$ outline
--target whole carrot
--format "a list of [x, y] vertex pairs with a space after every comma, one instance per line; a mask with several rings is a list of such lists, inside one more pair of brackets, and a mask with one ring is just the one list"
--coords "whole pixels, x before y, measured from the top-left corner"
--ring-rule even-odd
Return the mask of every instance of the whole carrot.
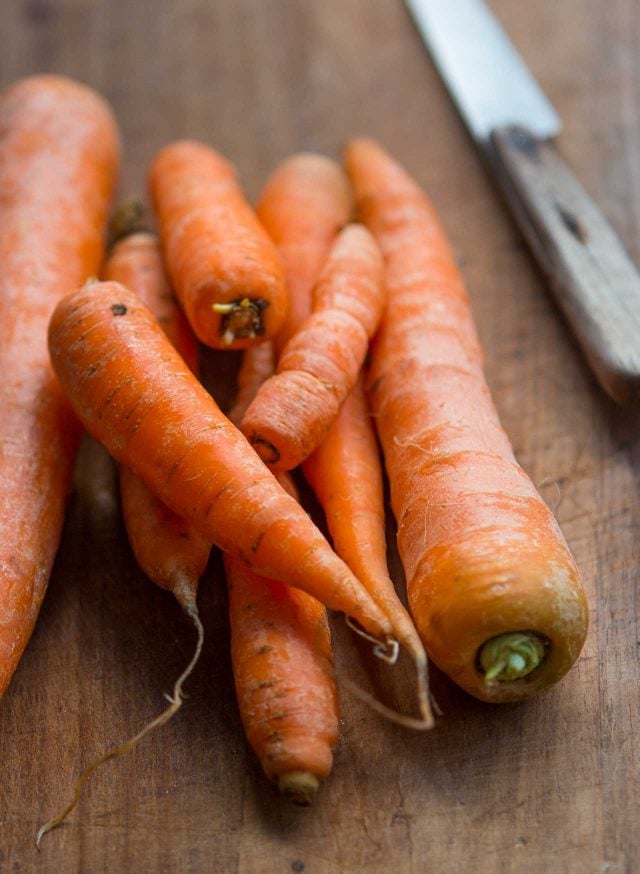
[[260, 221], [277, 247], [282, 259], [289, 296], [289, 305], [284, 322], [275, 339], [276, 359], [281, 354], [287, 342], [311, 313], [313, 288], [336, 235], [349, 220], [353, 209], [353, 196], [343, 170], [337, 163], [321, 155], [313, 153], [299, 153], [288, 158], [270, 176], [259, 198], [256, 209]]
[[66, 297], [56, 309], [49, 329], [49, 347], [54, 368], [81, 421], [121, 464], [127, 464], [168, 507], [195, 526], [210, 542], [245, 559], [258, 571], [307, 591], [331, 608], [344, 611], [375, 636], [384, 638], [391, 633], [390, 623], [341, 560], [333, 552], [306, 514], [277, 482], [184, 364], [150, 313], [133, 293], [116, 283], [94, 283]]
[[369, 340], [375, 331], [383, 309], [382, 259], [375, 241], [362, 225], [349, 225], [340, 233], [331, 250], [314, 291], [313, 312], [287, 344], [278, 362], [277, 373], [263, 384], [243, 417], [242, 430], [263, 460], [275, 471], [289, 470], [301, 463], [322, 441], [346, 397], [353, 387], [367, 352]]
[[302, 591], [257, 575], [241, 561], [225, 554], [225, 569], [228, 578], [233, 670], [240, 711], [248, 740], [258, 757], [267, 776], [278, 783], [280, 791], [301, 803], [308, 803], [332, 768], [332, 752], [338, 737], [337, 696], [332, 668], [332, 656], [326, 612], [320, 603]]
[[286, 314], [287, 296], [280, 260], [273, 244], [243, 196], [233, 167], [213, 149], [197, 142], [181, 141], [161, 149], [150, 169], [150, 185], [169, 273], [181, 303], [197, 337], [207, 345], [220, 348], [244, 348], [274, 335], [279, 329]]
[[103, 255], [103, 232], [119, 165], [119, 136], [109, 108], [92, 89], [58, 76], [35, 76], [17, 82], [0, 95], [0, 355], [1, 382], [0, 395], [0, 695], [5, 691], [31, 634], [46, 589], [60, 537], [80, 428], [50, 368], [46, 344], [47, 323], [53, 308], [62, 295], [98, 271]]
[[[169, 721], [181, 707], [183, 685], [193, 671], [202, 650], [204, 633], [196, 601], [199, 580], [208, 562], [210, 543], [195, 529], [163, 504], [132, 471], [122, 465], [119, 470], [122, 511], [131, 548], [141, 569], [158, 586], [172, 593], [197, 630], [197, 643], [191, 660], [176, 682], [169, 707], [145, 726], [133, 737], [116, 746], [88, 766], [75, 783], [72, 799], [63, 810], [40, 827], [36, 836], [36, 847], [49, 831], [62, 824], [79, 802], [84, 785], [99, 766], [130, 752], [152, 731]], [[141, 216], [138, 209], [128, 209], [132, 204], [125, 204], [116, 212], [111, 224], [111, 238], [122, 235], [114, 244], [102, 272], [105, 279], [122, 282], [142, 300], [155, 315], [165, 334], [193, 372], [197, 371], [198, 347], [184, 316], [175, 302], [163, 266], [159, 242], [153, 234], [137, 229]]]
[[[258, 757], [267, 776], [278, 783], [280, 791], [300, 803], [308, 803], [332, 768], [333, 752], [338, 736], [338, 701], [332, 666], [332, 652], [326, 610], [316, 599], [301, 591], [255, 574], [239, 559], [225, 554], [224, 561], [229, 590], [229, 610], [234, 678], [240, 713], [248, 740]], [[238, 394], [229, 415], [231, 422], [239, 423], [246, 407], [261, 384], [273, 371], [273, 355], [256, 355], [267, 343], [245, 351], [238, 379]], [[277, 478], [283, 488], [298, 501], [298, 496], [292, 478], [284, 472]]]
[[577, 569], [554, 518], [517, 462], [499, 421], [483, 375], [481, 354], [463, 282], [432, 206], [410, 176], [374, 142], [359, 139], [348, 147], [345, 159], [363, 219], [375, 235], [385, 256], [389, 302], [372, 352], [369, 391], [391, 485], [392, 504], [398, 523], [398, 546], [407, 576], [410, 609], [428, 652], [438, 666], [467, 691], [486, 701], [509, 701], [528, 697], [562, 678], [579, 655], [587, 630], [587, 606]]

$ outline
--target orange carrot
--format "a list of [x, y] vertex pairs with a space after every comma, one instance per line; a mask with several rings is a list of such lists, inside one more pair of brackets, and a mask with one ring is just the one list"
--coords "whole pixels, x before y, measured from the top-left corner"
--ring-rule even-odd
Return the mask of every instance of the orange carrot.
[[244, 558], [255, 570], [305, 590], [331, 608], [344, 611], [375, 636], [385, 638], [391, 634], [390, 622], [335, 553], [298, 504], [282, 489], [176, 353], [151, 314], [133, 293], [116, 283], [94, 283], [68, 296], [57, 308], [50, 323], [49, 346], [54, 368], [81, 421], [121, 464], [127, 464], [164, 503], [222, 549]]
[[332, 669], [332, 656], [326, 612], [319, 602], [305, 593], [255, 574], [242, 561], [225, 554], [225, 566], [229, 587], [229, 603], [232, 638], [232, 660], [239, 707], [249, 742], [258, 756], [267, 776], [278, 783], [280, 790], [300, 803], [309, 803], [322, 781], [329, 775], [332, 765], [332, 751], [338, 739], [337, 695]]
[[245, 414], [241, 428], [260, 456], [274, 471], [289, 470], [301, 463], [322, 441], [343, 402], [355, 383], [368, 348], [368, 343], [378, 324], [384, 301], [381, 256], [373, 238], [361, 225], [350, 225], [342, 231], [335, 242], [315, 288], [313, 312], [286, 346], [278, 362], [277, 373], [263, 384]]
[[[332, 767], [333, 751], [338, 735], [338, 702], [332, 663], [330, 635], [325, 608], [315, 599], [301, 591], [255, 574], [240, 560], [225, 553], [224, 560], [229, 590], [229, 611], [232, 646], [232, 661], [239, 709], [247, 737], [269, 778], [278, 782], [279, 790], [299, 803], [308, 804]], [[255, 354], [268, 343], [245, 351], [238, 379], [238, 394], [228, 417], [234, 424], [239, 423], [246, 407], [261, 384], [273, 371], [273, 356]], [[283, 488], [298, 501], [297, 491], [290, 476], [284, 472], [277, 477]]]
[[313, 288], [336, 235], [350, 219], [353, 206], [353, 198], [343, 170], [333, 161], [315, 153], [299, 153], [285, 160], [270, 177], [262, 192], [256, 208], [259, 219], [275, 244], [282, 258], [289, 295], [289, 306], [285, 320], [275, 339], [276, 357], [280, 355], [289, 339], [298, 331], [303, 321], [311, 314]]
[[[210, 543], [196, 530], [162, 503], [135, 474], [125, 467], [120, 466], [120, 490], [123, 515], [131, 547], [140, 567], [154, 583], [172, 593], [196, 629], [197, 643], [191, 660], [176, 682], [169, 707], [146, 725], [133, 737], [116, 746], [88, 766], [75, 782], [72, 799], [62, 811], [50, 819], [38, 829], [35, 842], [38, 847], [44, 835], [64, 822], [80, 800], [83, 787], [98, 767], [133, 750], [149, 733], [168, 722], [181, 707], [183, 686], [199, 659], [204, 641], [204, 631], [197, 608], [196, 597], [199, 580], [208, 562]], [[129, 227], [141, 226], [139, 209], [129, 210], [130, 204], [124, 204], [116, 213], [111, 224], [111, 238], [122, 237], [114, 244], [103, 270], [105, 279], [126, 284], [153, 312], [166, 335], [193, 371], [197, 371], [197, 345], [184, 316], [174, 300], [163, 266], [159, 243], [154, 234], [139, 230], [129, 233]]]
[[166, 146], [156, 157], [150, 170], [150, 184], [169, 272], [181, 304], [198, 338], [209, 346], [224, 348], [244, 348], [274, 335], [280, 327], [286, 314], [287, 296], [280, 261], [276, 249], [243, 196], [233, 168], [223, 157], [205, 145], [195, 142], [183, 141]]
[[482, 369], [482, 356], [462, 279], [433, 209], [415, 182], [375, 143], [363, 139], [348, 146], [346, 162], [362, 217], [376, 237], [385, 256], [389, 303], [372, 351], [369, 392], [390, 478], [392, 504], [398, 523], [398, 546], [407, 576], [410, 608], [429, 655], [441, 669], [470, 693], [486, 701], [509, 701], [528, 697], [560, 679], [578, 658], [587, 630], [587, 606], [577, 570], [557, 523], [515, 458], [491, 400]]
[[46, 331], [50, 313], [62, 295], [98, 271], [103, 255], [103, 232], [119, 162], [118, 132], [109, 108], [90, 88], [58, 76], [36, 76], [17, 82], [0, 95], [0, 363], [3, 378], [0, 393], [0, 570], [0, 696], [8, 685], [31, 634], [46, 590], [60, 536], [80, 430], [51, 370], [46, 347]]
[[424, 649], [411, 619], [399, 599], [387, 569], [383, 483], [378, 448], [367, 404], [362, 377], [343, 405], [328, 434], [318, 448], [303, 464], [302, 469], [324, 512], [334, 548], [362, 583], [378, 605], [390, 618], [396, 637], [412, 655], [416, 663], [418, 680], [418, 696], [424, 727], [431, 726], [433, 719], [428, 698], [427, 664]]

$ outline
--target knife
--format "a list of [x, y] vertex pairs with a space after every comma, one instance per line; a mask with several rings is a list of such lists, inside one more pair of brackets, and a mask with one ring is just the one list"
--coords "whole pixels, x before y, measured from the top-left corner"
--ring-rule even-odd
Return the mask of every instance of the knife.
[[483, 0], [404, 0], [471, 135], [482, 152], [536, 260], [546, 276], [558, 302], [600, 384], [616, 402], [640, 405], [640, 276], [609, 223], [561, 157], [551, 141], [561, 130], [561, 121]]

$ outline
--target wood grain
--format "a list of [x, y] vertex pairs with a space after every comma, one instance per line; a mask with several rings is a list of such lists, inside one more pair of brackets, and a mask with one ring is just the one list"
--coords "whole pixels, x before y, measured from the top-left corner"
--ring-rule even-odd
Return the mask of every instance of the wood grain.
[[640, 273], [623, 248], [611, 226], [562, 158], [552, 142], [539, 141], [528, 131], [520, 127], [507, 127], [494, 130], [491, 135], [490, 160], [511, 211], [572, 330], [575, 337], [601, 386], [618, 403], [637, 407], [640, 399], [640, 357], [637, 339], [640, 334]]
[[[556, 511], [585, 579], [592, 609], [591, 635], [579, 664], [556, 689], [524, 705], [490, 707], [467, 697], [439, 675], [432, 685], [444, 715], [430, 735], [412, 735], [381, 721], [345, 692], [342, 697], [343, 736], [332, 777], [312, 809], [291, 808], [266, 784], [243, 738], [231, 688], [225, 596], [219, 557], [213, 557], [200, 598], [207, 634], [204, 656], [189, 685], [190, 697], [175, 721], [127, 758], [96, 774], [71, 822], [46, 838], [40, 855], [32, 846], [35, 827], [59, 807], [80, 767], [158, 712], [194, 642], [169, 595], [155, 589], [135, 568], [119, 519], [111, 463], [93, 443], [84, 447], [53, 579], [34, 636], [0, 708], [0, 870], [10, 872], [307, 872], [313, 874], [470, 871], [503, 874], [630, 874], [640, 869], [638, 830], [640, 642], [639, 532], [640, 417], [615, 408], [596, 387], [464, 132], [399, 0], [180, 0], [2, 0], [0, 85], [35, 71], [61, 72], [88, 81], [112, 101], [126, 141], [122, 193], [143, 192], [145, 169], [155, 150], [174, 137], [191, 136], [209, 141], [236, 162], [252, 197], [276, 162], [295, 149], [311, 148], [337, 156], [345, 139], [357, 133], [378, 137], [422, 182], [439, 208], [464, 270], [485, 349], [488, 379], [519, 459]], [[634, 260], [640, 263], [640, 100], [639, 19], [635, 0], [585, 3], [581, 0], [493, 0], [493, 6], [563, 117], [562, 153], [607, 214]], [[237, 358], [222, 354], [205, 358], [209, 383], [222, 400], [229, 399]], [[338, 626], [340, 665], [354, 656]]]

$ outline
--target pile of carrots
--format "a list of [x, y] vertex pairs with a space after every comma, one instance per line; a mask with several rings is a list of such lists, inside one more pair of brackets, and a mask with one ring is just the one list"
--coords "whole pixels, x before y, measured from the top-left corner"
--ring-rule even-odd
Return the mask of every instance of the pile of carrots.
[[[516, 701], [533, 695], [560, 679], [577, 659], [587, 631], [587, 607], [579, 575], [556, 521], [513, 455], [484, 380], [481, 351], [463, 283], [434, 210], [417, 184], [395, 160], [372, 140], [354, 140], [346, 149], [343, 166], [317, 154], [298, 154], [285, 161], [268, 180], [255, 209], [246, 201], [232, 165], [209, 146], [191, 141], [169, 144], [155, 157], [148, 175], [157, 236], [135, 210], [118, 214], [109, 251], [103, 246], [121, 157], [116, 122], [102, 99], [83, 85], [55, 76], [37, 76], [16, 83], [0, 96], [0, 355], [2, 366], [0, 442], [0, 695], [8, 685], [35, 624], [58, 545], [79, 437], [83, 426], [119, 462], [122, 510], [135, 559], [153, 582], [172, 592], [203, 640], [196, 593], [212, 544], [223, 550], [228, 583], [233, 667], [239, 707], [246, 733], [268, 777], [297, 802], [307, 803], [330, 772], [338, 731], [338, 703], [326, 609], [342, 611], [355, 631], [371, 640], [376, 654], [392, 663], [403, 646], [416, 663], [419, 715], [392, 717], [417, 730], [432, 725], [427, 685], [427, 656], [463, 688], [486, 702]], [[244, 349], [235, 405], [225, 416], [198, 380], [198, 341], [217, 349]], [[407, 582], [409, 613], [402, 605], [387, 571], [380, 440]], [[300, 506], [291, 474], [300, 467], [325, 512], [332, 547]], [[176, 684], [170, 716], [180, 704], [181, 687], [193, 663]]]

